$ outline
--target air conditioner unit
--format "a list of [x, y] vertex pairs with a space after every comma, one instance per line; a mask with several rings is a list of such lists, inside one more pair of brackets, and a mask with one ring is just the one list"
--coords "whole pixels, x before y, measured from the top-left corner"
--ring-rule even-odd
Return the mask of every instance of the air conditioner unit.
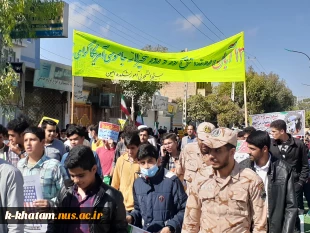
[[99, 107], [104, 108], [111, 108], [113, 107], [112, 102], [113, 104], [113, 99], [115, 95], [116, 94], [108, 93], [100, 93], [99, 100]]

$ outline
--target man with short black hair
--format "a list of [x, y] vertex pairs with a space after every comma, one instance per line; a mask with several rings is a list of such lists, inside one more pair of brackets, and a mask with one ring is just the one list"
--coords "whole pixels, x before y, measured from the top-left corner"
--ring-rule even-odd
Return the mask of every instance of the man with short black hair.
[[49, 157], [49, 158], [56, 159], [59, 161], [61, 161], [62, 156], [66, 153], [66, 150], [64, 145], [63, 142], [62, 142], [56, 138], [56, 127], [57, 123], [55, 121], [48, 119], [47, 120], [43, 120], [41, 127], [45, 132], [45, 155]]
[[186, 145], [193, 142], [197, 142], [197, 139], [195, 134], [195, 130], [196, 130], [195, 126], [190, 124], [189, 126], [188, 124], [187, 131], [187, 136], [184, 136], [182, 139], [181, 149], [183, 149], [185, 146]]
[[[296, 196], [297, 200], [297, 204], [299, 209], [299, 214], [303, 214], [304, 209], [303, 200], [303, 187], [305, 183], [308, 179], [309, 171], [308, 159], [307, 154], [307, 148], [301, 140], [295, 138], [291, 135], [287, 133], [287, 128], [286, 124], [284, 120], [275, 120], [270, 125], [272, 138], [270, 148], [270, 152], [276, 157], [284, 160], [292, 167], [295, 179], [294, 178]], [[297, 216], [296, 225], [297, 231], [300, 231], [300, 222]]]
[[28, 127], [24, 132], [24, 145], [27, 155], [27, 157], [20, 160], [17, 165], [23, 176], [28, 176], [35, 175], [39, 176], [41, 186], [43, 194], [43, 199], [34, 201], [34, 207], [49, 207], [54, 206], [54, 202], [57, 195], [64, 183], [64, 180], [68, 179], [67, 175], [64, 168], [59, 161], [55, 159], [51, 159], [44, 154], [45, 137], [45, 133], [42, 128], [36, 127]]
[[[70, 143], [71, 148], [74, 148], [75, 146], [82, 145], [85, 139], [85, 133], [82, 127], [74, 125], [70, 125], [67, 130], [67, 137]], [[102, 177], [103, 177], [102, 172], [100, 161], [98, 156], [96, 152], [94, 150], [93, 153], [93, 157], [95, 158], [97, 165], [97, 171], [99, 176]], [[68, 152], [63, 155], [61, 162], [64, 165], [67, 158], [70, 154], [69, 152]], [[67, 171], [68, 176], [69, 174], [68, 169], [66, 169]]]
[[291, 166], [284, 161], [284, 160], [276, 158], [269, 152], [271, 140], [267, 132], [261, 131], [255, 131], [249, 135], [246, 141], [248, 145], [249, 153], [250, 157], [240, 163], [240, 167], [250, 168], [258, 174], [262, 179], [264, 183], [266, 192], [266, 199], [265, 199], [268, 211], [268, 233], [290, 233], [294, 232], [294, 228], [298, 211], [294, 187], [294, 177]]
[[250, 126], [248, 127], [247, 127], [243, 129], [244, 135], [243, 134], [244, 139], [248, 139], [247, 138], [251, 133], [256, 131], [256, 129], [254, 127]]
[[58, 196], [56, 203], [58, 207], [56, 213], [65, 211], [76, 210], [75, 214], [84, 213], [92, 216], [96, 212], [96, 218], [91, 220], [85, 220], [81, 219], [76, 221], [68, 220], [55, 220], [55, 222], [49, 225], [49, 232], [58, 233], [76, 232], [113, 233], [127, 233], [126, 211], [123, 202], [123, 197], [121, 193], [107, 184], [103, 183], [101, 178], [97, 175], [97, 164], [92, 151], [90, 148], [82, 145], [77, 145], [70, 150], [68, 158], [65, 163], [65, 165], [68, 169], [72, 181], [64, 186]]
[[17, 118], [10, 121], [7, 126], [10, 144], [9, 142], [9, 147], [8, 155], [6, 160], [12, 164], [17, 168], [17, 164], [20, 159], [25, 157], [25, 155], [23, 134], [24, 130], [30, 126], [29, 121], [27, 117], [23, 115], [21, 115], [17, 117]]

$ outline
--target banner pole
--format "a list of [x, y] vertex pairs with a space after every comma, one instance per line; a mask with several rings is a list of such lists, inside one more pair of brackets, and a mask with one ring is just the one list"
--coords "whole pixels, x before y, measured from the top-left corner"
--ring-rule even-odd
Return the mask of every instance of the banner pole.
[[71, 107], [71, 124], [75, 123], [73, 122], [74, 120], [73, 113], [74, 115], [74, 85], [75, 83], [74, 76], [72, 76], [72, 92]]
[[248, 121], [247, 116], [248, 116], [247, 105], [247, 101], [246, 86], [246, 80], [244, 80], [244, 101], [245, 115], [245, 124], [246, 128], [248, 125]]

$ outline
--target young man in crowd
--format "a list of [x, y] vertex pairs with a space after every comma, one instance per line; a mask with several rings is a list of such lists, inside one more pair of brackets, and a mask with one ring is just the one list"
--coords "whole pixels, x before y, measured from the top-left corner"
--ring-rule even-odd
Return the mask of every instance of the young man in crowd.
[[241, 168], [234, 158], [237, 142], [237, 135], [231, 130], [227, 128], [215, 128], [203, 141], [210, 149], [209, 151], [210, 165], [197, 174], [194, 183], [191, 187], [185, 210], [182, 233], [215, 232], [223, 232], [230, 233], [245, 232], [266, 233], [267, 217], [265, 202], [266, 194], [264, 190], [264, 184], [261, 178], [253, 171], [247, 168]]
[[182, 139], [181, 149], [183, 149], [185, 146], [186, 145], [190, 143], [196, 142], [197, 140], [195, 133], [195, 126], [193, 125], [188, 125], [187, 130], [187, 136], [184, 136]]
[[108, 140], [104, 140], [104, 146], [97, 149], [96, 153], [97, 153], [99, 158], [105, 183], [110, 184], [111, 179], [113, 170], [112, 169], [113, 162], [115, 154], [115, 144], [112, 139]]
[[77, 214], [82, 213], [90, 214], [91, 217], [96, 212], [96, 218], [92, 220], [79, 220], [75, 221], [69, 220], [57, 220], [49, 225], [49, 232], [52, 233], [88, 232], [101, 233], [127, 233], [126, 211], [123, 202], [123, 197], [121, 193], [110, 186], [105, 184], [96, 172], [97, 168], [97, 164], [92, 151], [89, 147], [81, 145], [77, 145], [70, 150], [68, 158], [65, 163], [65, 165], [69, 170], [69, 172], [72, 182], [66, 184], [66, 187], [63, 187], [56, 201], [57, 206], [56, 213], [73, 210], [77, 210]]
[[268, 222], [268, 233], [275, 233], [280, 232], [283, 233], [290, 233], [294, 232], [295, 221], [298, 214], [298, 211], [294, 187], [294, 176], [291, 167], [284, 160], [276, 158], [269, 152], [271, 140], [267, 132], [259, 131], [255, 131], [248, 136], [247, 141], [250, 157], [240, 163], [240, 167], [250, 168], [258, 174], [262, 179], [264, 183], [266, 194], [266, 199]]
[[67, 129], [62, 129], [60, 133], [60, 140], [64, 143], [67, 141], [66, 130]]
[[103, 140], [99, 139], [98, 136], [98, 132], [99, 126], [98, 124], [96, 125], [91, 128], [92, 138], [92, 142], [91, 147], [93, 151], [95, 151], [99, 148], [104, 146]]
[[152, 232], [171, 233], [169, 232], [181, 233], [182, 226], [187, 197], [182, 184], [176, 175], [162, 167], [157, 167], [158, 154], [153, 145], [149, 144], [144, 144], [140, 146], [138, 154], [138, 159], [140, 167], [141, 175], [134, 183], [133, 194], [134, 192], [134, 209], [127, 217], [128, 222], [142, 228], [148, 232]]
[[[0, 158], [0, 205], [3, 210], [9, 210], [7, 211], [13, 210], [13, 207], [24, 207], [24, 196], [23, 187], [24, 183], [22, 174], [17, 168]], [[0, 223], [0, 232], [7, 233], [24, 233], [24, 225], [21, 223], [16, 224], [16, 221], [15, 224], [13, 219], [11, 223], [10, 220], [4, 220], [4, 215], [1, 219], [5, 221]], [[14, 213], [11, 214], [14, 215]]]
[[23, 134], [24, 130], [30, 126], [28, 120], [24, 115], [20, 115], [15, 119], [11, 120], [8, 124], [7, 127], [9, 138], [10, 143], [9, 144], [9, 148], [10, 146], [7, 156], [7, 161], [9, 162], [17, 168], [17, 164], [20, 159], [25, 157], [25, 155]]
[[64, 180], [68, 179], [67, 175], [64, 168], [58, 160], [51, 159], [44, 154], [45, 138], [45, 133], [42, 128], [36, 127], [28, 127], [24, 132], [24, 145], [27, 155], [27, 157], [20, 160], [17, 165], [23, 176], [37, 175], [39, 177], [42, 190], [43, 194], [43, 199], [34, 201], [34, 207], [50, 207], [54, 205], [53, 200], [54, 202], [57, 195], [64, 183]]
[[45, 132], [45, 155], [49, 157], [50, 158], [55, 159], [59, 161], [61, 161], [62, 156], [66, 153], [66, 150], [64, 145], [63, 142], [62, 142], [56, 138], [56, 125], [57, 125], [55, 121], [51, 120], [47, 119], [49, 120], [43, 120], [41, 127]]
[[116, 163], [116, 166], [113, 173], [112, 183], [111, 186], [118, 190], [123, 194], [125, 207], [127, 212], [131, 212], [134, 207], [134, 203], [132, 190], [134, 181], [138, 178], [138, 172], [140, 171], [140, 167], [138, 163], [137, 155], [140, 144], [140, 140], [138, 132], [127, 132], [124, 136], [124, 142], [127, 148], [127, 153], [120, 156]]
[[[80, 126], [81, 130], [82, 134], [83, 132], [84, 142], [83, 140], [83, 145], [91, 147], [91, 145], [90, 141], [86, 140], [85, 137], [85, 135], [88, 133], [81, 127]], [[70, 150], [71, 148], [72, 150], [71, 144], [69, 139], [67, 137], [67, 141], [65, 143], [64, 141], [65, 148], [66, 146], [66, 151], [69, 152]], [[77, 127], [77, 126], [79, 127], [78, 125], [74, 124], [67, 124], [66, 126], [66, 130], [68, 130], [70, 126]]]
[[0, 158], [6, 161], [7, 159], [9, 149], [9, 145], [8, 147], [4, 142], [4, 137], [7, 133], [7, 129], [2, 125], [0, 125]]
[[185, 179], [187, 191], [189, 191], [192, 183], [195, 179], [197, 172], [201, 169], [205, 167], [210, 165], [208, 157], [209, 149], [202, 141], [206, 138], [207, 134], [212, 133], [210, 132], [216, 128], [213, 124], [207, 122], [203, 122], [198, 126], [197, 130], [198, 142], [191, 143], [185, 146], [180, 155], [180, 166], [176, 169], [176, 173], [178, 177], [182, 180], [182, 176], [184, 176], [184, 181]]
[[242, 140], [246, 140], [247, 138], [251, 133], [256, 131], [256, 129], [254, 127], [250, 126], [243, 129], [244, 136], [243, 134], [243, 137], [244, 139]]
[[[67, 130], [67, 137], [70, 143], [70, 148], [73, 148], [78, 145], [83, 145], [83, 143], [85, 139], [85, 133], [82, 127], [74, 125], [70, 125]], [[93, 152], [93, 157], [95, 158], [97, 165], [97, 172], [100, 177], [103, 177], [102, 172], [100, 161], [98, 156], [96, 152], [94, 150]], [[69, 154], [67, 151], [62, 157], [61, 163], [64, 165], [65, 163], [65, 161], [69, 155]], [[69, 177], [69, 174], [68, 169], [66, 168], [67, 173]]]
[[[284, 120], [277, 120], [270, 123], [271, 133], [273, 139], [271, 140], [270, 151], [272, 155], [280, 159], [284, 160], [292, 167], [294, 175], [294, 179], [295, 189], [299, 214], [303, 214], [304, 209], [303, 202], [303, 187], [305, 183], [308, 179], [309, 171], [308, 159], [307, 154], [307, 149], [302, 140], [296, 139], [286, 132], [287, 128], [286, 124]], [[299, 217], [297, 217], [296, 222], [296, 232], [300, 232], [300, 224]]]
[[161, 165], [162, 166], [168, 170], [173, 172], [176, 173], [176, 168], [178, 168], [180, 162], [179, 160], [180, 152], [178, 149], [177, 136], [173, 133], [168, 133], [164, 135], [162, 139], [163, 142], [163, 146], [161, 148], [161, 155], [160, 159]]

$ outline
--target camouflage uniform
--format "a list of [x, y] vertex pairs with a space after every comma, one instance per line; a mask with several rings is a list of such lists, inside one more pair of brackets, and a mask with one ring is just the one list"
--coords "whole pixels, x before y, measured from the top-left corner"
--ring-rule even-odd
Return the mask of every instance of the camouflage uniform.
[[244, 233], [261, 233], [266, 232], [267, 222], [267, 215], [265, 203], [266, 195], [263, 182], [257, 174], [250, 169], [242, 169], [236, 161], [235, 165], [230, 175], [226, 179], [222, 179], [215, 174], [211, 165], [197, 173], [195, 180], [189, 191], [189, 195], [185, 212], [182, 233]]
[[187, 191], [195, 179], [196, 175], [196, 173], [207, 166], [204, 161], [197, 142], [187, 144], [181, 153], [179, 160], [179, 163], [176, 169], [176, 174], [181, 180], [181, 176], [186, 181], [187, 189]]

